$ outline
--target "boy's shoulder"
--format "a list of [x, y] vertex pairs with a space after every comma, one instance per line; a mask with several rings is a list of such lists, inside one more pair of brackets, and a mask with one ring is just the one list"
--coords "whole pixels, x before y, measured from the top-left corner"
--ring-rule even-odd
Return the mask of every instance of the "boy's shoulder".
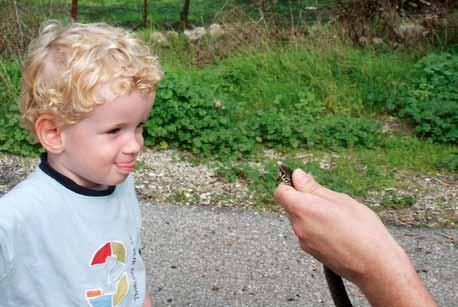
[[32, 204], [44, 203], [48, 200], [53, 197], [54, 192], [53, 185], [48, 176], [47, 176], [37, 167], [35, 171], [28, 175], [29, 176], [19, 183], [12, 189], [0, 198], [0, 213], [10, 210], [18, 211], [29, 210], [37, 207]]
[[38, 190], [49, 184], [46, 179], [46, 174], [42, 171], [38, 165], [36, 165], [33, 171], [28, 174], [23, 180], [19, 182], [8, 192], [3, 196], [5, 196], [11, 193], [17, 193], [20, 191], [30, 190], [30, 191], [34, 190]]

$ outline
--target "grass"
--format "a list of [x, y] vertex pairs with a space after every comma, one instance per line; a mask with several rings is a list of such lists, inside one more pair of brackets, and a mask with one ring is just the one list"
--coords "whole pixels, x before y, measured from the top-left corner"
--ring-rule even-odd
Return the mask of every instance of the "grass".
[[[133, 28], [143, 26], [143, 1], [103, 0], [94, 1], [84, 0], [78, 1], [78, 21], [83, 22], [106, 22], [114, 25]], [[160, 1], [150, 0], [148, 3], [148, 19], [150, 26], [170, 27], [178, 22], [183, 2], [180, 0], [164, 0]], [[221, 0], [208, 1], [202, 0], [192, 0], [189, 16], [189, 20], [191, 24], [198, 25], [211, 22], [216, 12], [222, 9], [228, 2]], [[45, 0], [33, 0], [28, 4], [36, 11], [55, 19], [69, 19], [70, 1], [62, 0], [53, 0], [49, 8], [49, 1]]]
[[[318, 42], [312, 40], [279, 46], [266, 41], [265, 46], [254, 50], [243, 45], [226, 59], [216, 57], [212, 63], [203, 67], [196, 67], [193, 56], [182, 40], [175, 41], [171, 48], [155, 47], [166, 71], [206, 75], [214, 87], [219, 86], [237, 102], [246, 103], [245, 108], [251, 111], [264, 107], [268, 107], [274, 98], [292, 100], [287, 96], [292, 96], [302, 89], [311, 89], [318, 98], [324, 102], [328, 112], [336, 114], [359, 115], [364, 112], [377, 110], [377, 104], [385, 99], [393, 86], [406, 80], [416, 60], [411, 54], [398, 52], [377, 52], [373, 50], [361, 50], [349, 47], [347, 43], [337, 40], [330, 43], [320, 37]], [[148, 37], [147, 33], [142, 32], [143, 37]], [[329, 37], [333, 33], [326, 33]], [[374, 105], [372, 109], [366, 107]]]
[[[374, 150], [361, 150], [358, 155], [363, 163], [373, 165], [385, 165], [392, 169], [415, 171], [425, 173], [433, 173], [438, 171], [438, 165], [444, 157], [449, 157], [458, 153], [457, 147], [453, 145], [435, 144], [429, 141], [421, 140], [415, 137], [401, 136], [391, 136], [386, 139], [385, 146]], [[449, 171], [454, 172], [451, 168]]]

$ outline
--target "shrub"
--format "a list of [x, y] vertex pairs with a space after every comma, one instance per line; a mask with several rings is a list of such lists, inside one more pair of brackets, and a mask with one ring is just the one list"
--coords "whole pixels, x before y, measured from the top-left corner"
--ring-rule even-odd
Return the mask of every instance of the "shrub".
[[29, 155], [38, 151], [38, 147], [29, 143], [30, 137], [29, 133], [20, 127], [19, 122], [19, 113], [17, 101], [17, 97], [19, 96], [20, 80], [21, 76], [19, 63], [17, 61], [9, 60], [0, 61], [0, 146], [0, 151], [3, 151], [16, 154]]
[[435, 163], [436, 168], [445, 170], [454, 171], [458, 171], [458, 152], [454, 152], [444, 156]]
[[19, 127], [19, 112], [16, 104], [12, 104], [8, 107], [0, 107], [0, 151], [8, 152], [10, 153], [22, 155], [31, 155], [37, 153], [39, 149], [39, 146], [30, 143], [31, 137], [27, 131]]
[[270, 147], [296, 148], [306, 143], [305, 132], [308, 126], [319, 118], [323, 112], [324, 108], [322, 102], [317, 99], [312, 91], [305, 88], [294, 95], [282, 96], [277, 96], [268, 108], [260, 109], [255, 112], [255, 116], [248, 117], [247, 128], [254, 132], [255, 136], [257, 142], [262, 143]]
[[368, 148], [372, 148], [379, 144], [381, 137], [381, 123], [377, 120], [349, 117], [329, 117], [317, 122], [307, 133], [308, 145], [313, 146], [318, 145], [322, 147], [328, 147], [332, 148], [343, 147], [353, 147], [358, 146]]
[[22, 56], [31, 40], [38, 32], [41, 23], [47, 19], [49, 19], [43, 6], [36, 5], [31, 1], [2, 1], [2, 8], [0, 11], [0, 54], [11, 56]]
[[458, 143], [458, 54], [442, 53], [432, 53], [419, 60], [416, 66], [417, 70], [410, 83], [404, 84], [399, 91], [398, 95], [394, 95], [387, 106], [390, 111], [397, 114], [413, 123], [416, 133], [421, 137], [427, 137], [437, 142], [452, 143]]
[[246, 102], [230, 101], [221, 92], [227, 92], [230, 85], [220, 85], [227, 76], [211, 76], [203, 74], [189, 74], [170, 73], [158, 86], [156, 101], [151, 117], [145, 125], [145, 140], [147, 145], [160, 145], [164, 147], [171, 145], [206, 157], [211, 156], [225, 159], [229, 157], [236, 158], [254, 153], [261, 145], [282, 150], [307, 146], [332, 147], [361, 147], [372, 148], [379, 142], [381, 124], [377, 121], [350, 117], [329, 117], [321, 119], [325, 110], [323, 103], [306, 86], [296, 92], [277, 95], [272, 101], [261, 104], [254, 110]]
[[230, 110], [222, 101], [217, 99], [214, 91], [208, 86], [199, 84], [198, 78], [191, 79], [190, 75], [184, 76], [170, 74], [159, 84], [157, 93], [155, 106], [152, 112], [152, 118], [145, 123], [146, 133], [146, 144], [154, 145], [161, 144], [165, 146], [171, 145], [206, 156], [216, 154], [236, 156], [253, 151], [254, 143], [244, 135], [237, 132], [237, 125]]

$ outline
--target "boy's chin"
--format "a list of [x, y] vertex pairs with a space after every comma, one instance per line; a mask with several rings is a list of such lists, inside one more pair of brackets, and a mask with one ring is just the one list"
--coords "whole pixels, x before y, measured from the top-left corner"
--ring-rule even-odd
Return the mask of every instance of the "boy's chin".
[[118, 174], [117, 178], [114, 178], [106, 185], [111, 186], [120, 184], [126, 180], [129, 174]]
[[110, 178], [110, 180], [107, 180], [103, 182], [98, 183], [94, 188], [94, 189], [99, 190], [104, 190], [108, 188], [110, 186], [115, 186], [122, 183], [127, 179], [128, 175], [129, 174], [122, 175], [120, 174], [115, 177], [117, 178]]

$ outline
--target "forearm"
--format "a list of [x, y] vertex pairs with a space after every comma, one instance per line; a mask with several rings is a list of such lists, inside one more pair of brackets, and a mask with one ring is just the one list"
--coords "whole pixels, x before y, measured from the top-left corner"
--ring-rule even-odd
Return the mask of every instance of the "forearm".
[[389, 256], [395, 256], [394, 261], [388, 265], [385, 262], [375, 266], [380, 268], [380, 270], [375, 269], [368, 277], [358, 282], [361, 289], [373, 307], [391, 306], [404, 307], [436, 307], [437, 305], [419, 277], [409, 259], [403, 250], [399, 246], [399, 249], [393, 252], [397, 254]]

